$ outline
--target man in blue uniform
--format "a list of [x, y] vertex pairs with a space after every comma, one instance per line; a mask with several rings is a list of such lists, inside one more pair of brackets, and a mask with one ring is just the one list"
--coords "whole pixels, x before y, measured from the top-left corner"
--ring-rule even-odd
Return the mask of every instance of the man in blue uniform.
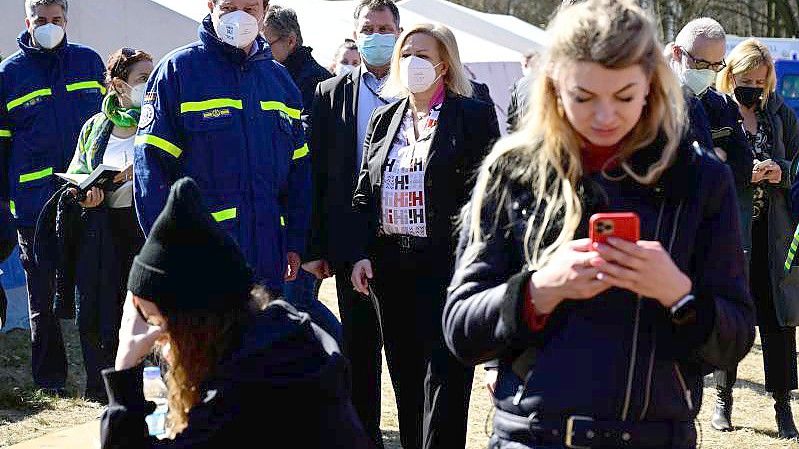
[[103, 61], [96, 52], [86, 47], [68, 42], [65, 35], [68, 10], [68, 0], [26, 0], [26, 29], [18, 38], [20, 50], [0, 64], [0, 198], [9, 200], [17, 229], [22, 264], [26, 273], [29, 302], [32, 349], [32, 371], [34, 384], [53, 393], [63, 393], [67, 372], [67, 362], [59, 323], [51, 311], [54, 292], [54, 264], [45, 258], [36, 260], [32, 251], [36, 220], [45, 203], [58, 186], [53, 173], [65, 171], [72, 157], [80, 129], [86, 120], [99, 111], [105, 91]]
[[199, 28], [199, 41], [174, 51], [161, 61], [149, 81], [142, 109], [134, 156], [135, 202], [140, 223], [147, 234], [166, 201], [171, 184], [183, 176], [190, 176], [197, 181], [213, 217], [238, 243], [261, 283], [274, 292], [282, 291], [284, 281], [296, 277], [310, 214], [310, 159], [300, 119], [302, 107], [300, 93], [285, 68], [273, 59], [266, 41], [258, 34], [264, 17], [263, 0], [210, 0], [208, 5], [210, 12]]

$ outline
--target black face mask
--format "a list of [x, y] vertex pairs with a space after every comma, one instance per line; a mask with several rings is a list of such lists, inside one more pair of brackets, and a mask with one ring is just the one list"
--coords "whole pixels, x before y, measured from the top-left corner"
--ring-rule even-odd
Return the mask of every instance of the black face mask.
[[763, 88], [753, 87], [740, 86], [735, 88], [734, 93], [736, 98], [740, 104], [748, 108], [751, 108], [757, 102], [761, 99], [764, 90]]

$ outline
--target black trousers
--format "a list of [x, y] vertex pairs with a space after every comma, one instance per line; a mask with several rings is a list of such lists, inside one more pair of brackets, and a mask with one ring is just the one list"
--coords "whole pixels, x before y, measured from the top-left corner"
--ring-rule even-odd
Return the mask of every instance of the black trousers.
[[382, 436], [380, 428], [381, 404], [382, 343], [377, 315], [371, 300], [355, 291], [351, 282], [352, 265], [342, 264], [334, 267], [336, 277], [336, 284], [343, 339], [343, 351], [350, 361], [352, 378], [352, 400], [356, 411], [367, 433], [379, 448], [383, 448]]
[[397, 401], [401, 442], [403, 449], [456, 449], [465, 447], [468, 409], [474, 370], [461, 364], [450, 352], [444, 342], [441, 322], [446, 293], [453, 267], [452, 252], [448, 246], [417, 251], [406, 251], [391, 243], [381, 243], [372, 259], [374, 278], [371, 285], [374, 300], [378, 309], [388, 365]]
[[[769, 271], [768, 238], [768, 222], [763, 219], [752, 222], [752, 237], [753, 241], [750, 266], [750, 287], [756, 310], [756, 317], [761, 339], [765, 377], [765, 388], [768, 393], [783, 392], [797, 389], [796, 329], [792, 327], [781, 327], [777, 320], [774, 302], [771, 278]], [[730, 386], [735, 382], [736, 372], [727, 372], [723, 374], [715, 374], [717, 381], [724, 385]]]
[[[127, 291], [127, 281], [133, 259], [144, 244], [144, 235], [138, 223], [134, 208], [130, 208], [108, 209], [108, 235], [103, 236], [104, 242], [84, 242], [85, 245], [106, 246], [98, 251], [92, 251], [88, 261], [81, 258], [78, 263], [90, 265], [86, 272], [93, 273], [79, 281], [78, 292], [82, 299], [78, 319], [79, 334], [86, 376], [85, 398], [107, 404], [106, 390], [101, 375], [103, 369], [114, 366], [118, 343], [118, 335], [124, 301]], [[95, 292], [81, 292], [81, 288], [93, 288]], [[85, 238], [101, 238], [96, 234], [83, 236]], [[91, 303], [87, 304], [89, 298], [95, 299]]]
[[[67, 360], [60, 323], [58, 319], [53, 312], [53, 303], [55, 291], [55, 265], [49, 260], [42, 260], [36, 261], [34, 253], [34, 228], [19, 228], [18, 233], [18, 238], [20, 249], [20, 260], [26, 276], [31, 334], [32, 354], [32, 375], [35, 385], [40, 388], [53, 389], [61, 389], [65, 387], [67, 372]], [[55, 241], [51, 239], [41, 244], [55, 245]], [[52, 254], [49, 249], [44, 253]]]

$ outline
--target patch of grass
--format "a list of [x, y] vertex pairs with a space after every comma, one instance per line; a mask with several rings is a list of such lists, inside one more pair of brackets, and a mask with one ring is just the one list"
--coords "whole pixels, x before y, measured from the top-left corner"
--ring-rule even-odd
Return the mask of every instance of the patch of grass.
[[4, 389], [0, 390], [0, 409], [12, 409], [16, 411], [39, 411], [45, 409], [53, 409], [53, 403], [59, 399], [46, 394], [40, 390], [35, 390], [25, 389], [18, 387], [14, 387], [9, 390]]
[[61, 321], [68, 360], [67, 397], [58, 397], [46, 394], [33, 385], [30, 372], [30, 331], [16, 330], [0, 335], [0, 447], [27, 440], [61, 428], [87, 422], [97, 417], [101, 406], [97, 404], [85, 401], [79, 397], [85, 380], [77, 328], [72, 321]]

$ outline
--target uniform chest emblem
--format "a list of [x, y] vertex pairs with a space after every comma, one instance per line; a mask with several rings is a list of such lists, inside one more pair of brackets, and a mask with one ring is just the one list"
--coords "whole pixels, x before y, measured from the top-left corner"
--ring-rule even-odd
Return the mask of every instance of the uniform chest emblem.
[[202, 117], [204, 121], [230, 117], [231, 116], [231, 112], [229, 108], [218, 108], [210, 110], [202, 112]]
[[141, 114], [139, 124], [139, 128], [143, 129], [149, 126], [153, 121], [155, 117], [155, 109], [153, 105], [148, 103], [143, 105], [141, 109]]

